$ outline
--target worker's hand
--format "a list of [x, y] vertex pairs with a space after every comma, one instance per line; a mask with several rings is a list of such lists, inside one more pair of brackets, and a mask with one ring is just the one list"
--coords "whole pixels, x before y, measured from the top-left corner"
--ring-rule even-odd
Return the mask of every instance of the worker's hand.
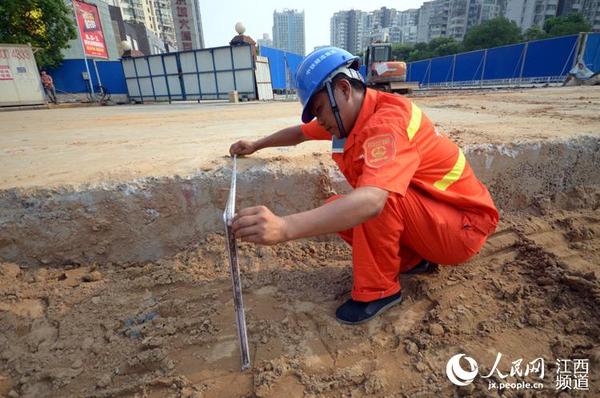
[[256, 151], [256, 147], [252, 141], [244, 140], [240, 140], [231, 145], [229, 151], [231, 156], [236, 155], [250, 155]]
[[232, 220], [232, 230], [236, 237], [243, 241], [256, 243], [266, 245], [272, 245], [286, 240], [288, 225], [284, 219], [275, 215], [266, 206], [257, 206], [240, 210]]

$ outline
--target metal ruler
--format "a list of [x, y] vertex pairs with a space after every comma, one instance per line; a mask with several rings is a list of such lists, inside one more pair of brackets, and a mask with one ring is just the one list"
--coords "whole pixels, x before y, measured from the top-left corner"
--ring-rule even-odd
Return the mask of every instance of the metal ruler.
[[228, 249], [229, 259], [233, 289], [233, 295], [238, 335], [240, 344], [241, 360], [241, 369], [242, 371], [250, 367], [249, 349], [247, 335], [247, 331], [243, 301], [236, 240], [229, 223], [233, 218], [235, 214], [236, 182], [236, 154], [233, 159], [231, 183], [229, 195], [225, 210], [223, 214], [223, 219], [225, 224], [227, 248]]

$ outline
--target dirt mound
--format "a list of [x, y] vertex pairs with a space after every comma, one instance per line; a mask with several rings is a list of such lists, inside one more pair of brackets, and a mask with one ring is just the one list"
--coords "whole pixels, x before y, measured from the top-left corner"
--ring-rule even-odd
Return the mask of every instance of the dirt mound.
[[[502, 391], [502, 396], [556, 396], [557, 359], [589, 358], [589, 397], [600, 394], [597, 368], [600, 364], [600, 285], [597, 265], [600, 261], [600, 190], [582, 188], [570, 194], [539, 200], [529, 212], [505, 214], [498, 230], [475, 260], [459, 267], [440, 267], [432, 274], [401, 277], [405, 302], [371, 322], [355, 327], [338, 324], [333, 317], [334, 309], [347, 298], [351, 287], [350, 250], [340, 241], [299, 241], [272, 247], [241, 246], [240, 255], [253, 368], [241, 374], [231, 291], [222, 235], [208, 235], [197, 246], [168, 259], [150, 263], [81, 267], [25, 269], [13, 264], [0, 264], [0, 396], [19, 397], [222, 397], [411, 396], [499, 396], [499, 390], [489, 388], [491, 382], [543, 382], [543, 389]], [[450, 357], [463, 352], [479, 363], [479, 375], [467, 387], [457, 387], [448, 380], [445, 369]], [[539, 357], [545, 360], [545, 375], [508, 376], [513, 361], [522, 359], [521, 369]], [[498, 368], [489, 378], [481, 377], [490, 373], [500, 352]]]

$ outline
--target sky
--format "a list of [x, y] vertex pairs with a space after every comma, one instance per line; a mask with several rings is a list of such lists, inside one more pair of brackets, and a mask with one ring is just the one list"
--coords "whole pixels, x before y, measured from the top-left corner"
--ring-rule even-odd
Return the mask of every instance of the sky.
[[277, 0], [260, 0], [256, 1], [248, 0], [233, 0], [229, 1], [209, 0], [199, 0], [202, 18], [205, 47], [213, 47], [227, 45], [236, 33], [234, 27], [237, 21], [243, 22], [246, 28], [246, 35], [250, 36], [255, 40], [262, 38], [263, 33], [268, 33], [272, 40], [273, 12], [276, 8], [280, 12], [283, 8], [294, 9], [305, 12], [305, 43], [307, 53], [311, 52], [315, 46], [330, 44], [330, 19], [334, 12], [342, 10], [358, 9], [364, 11], [372, 11], [383, 6], [400, 10], [420, 7], [424, 0], [386, 1], [363, 1], [347, 0], [343, 1], [311, 0]]

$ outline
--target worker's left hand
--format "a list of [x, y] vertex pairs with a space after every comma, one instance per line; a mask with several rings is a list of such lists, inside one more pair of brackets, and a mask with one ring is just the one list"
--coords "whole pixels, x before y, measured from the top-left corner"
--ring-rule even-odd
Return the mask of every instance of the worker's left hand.
[[266, 206], [257, 206], [243, 209], [238, 212], [232, 220], [231, 224], [233, 232], [237, 238], [243, 241], [256, 243], [266, 245], [272, 245], [287, 240], [286, 235], [288, 226], [284, 219], [275, 215]]

